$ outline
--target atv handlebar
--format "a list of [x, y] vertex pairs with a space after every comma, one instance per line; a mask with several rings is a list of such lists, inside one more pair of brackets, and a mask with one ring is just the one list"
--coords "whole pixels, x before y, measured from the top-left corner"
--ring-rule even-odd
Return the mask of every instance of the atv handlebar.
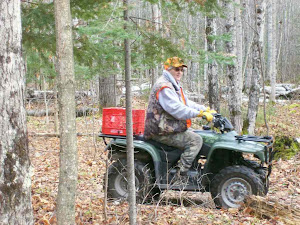
[[[234, 130], [233, 129], [233, 127], [229, 120], [225, 117], [224, 118], [221, 114], [217, 113], [213, 113], [212, 115], [213, 117], [212, 121], [213, 123], [213, 127], [219, 129], [223, 134], [226, 130], [226, 132]], [[204, 116], [201, 118], [206, 119], [206, 117]]]

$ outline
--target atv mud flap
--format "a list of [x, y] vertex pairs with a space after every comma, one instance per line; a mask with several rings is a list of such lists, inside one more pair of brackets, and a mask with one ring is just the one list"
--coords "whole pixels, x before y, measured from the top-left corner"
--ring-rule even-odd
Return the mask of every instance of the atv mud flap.
[[266, 179], [268, 179], [271, 173], [272, 169], [272, 165], [271, 163], [268, 167], [268, 173]]

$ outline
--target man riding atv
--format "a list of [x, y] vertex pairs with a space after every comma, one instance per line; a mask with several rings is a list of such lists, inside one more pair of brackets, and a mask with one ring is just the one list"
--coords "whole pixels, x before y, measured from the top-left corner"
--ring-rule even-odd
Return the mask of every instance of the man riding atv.
[[[136, 193], [137, 198], [140, 202], [156, 200], [164, 190], [180, 190], [198, 192], [210, 192], [217, 207], [227, 208], [231, 207], [238, 208], [248, 195], [263, 195], [268, 192], [269, 184], [269, 177], [271, 173], [273, 154], [273, 138], [268, 136], [239, 136], [228, 119], [204, 106], [188, 100], [179, 84], [185, 65], [177, 56], [166, 60], [164, 73], [154, 85], [150, 95], [146, 118], [144, 135], [135, 134], [133, 142], [134, 150], [134, 161]], [[126, 136], [101, 133], [99, 136], [103, 138], [111, 163], [107, 172], [107, 194], [110, 199], [128, 198], [128, 189], [126, 151], [127, 142]], [[211, 123], [211, 127], [203, 126], [203, 130], [195, 130], [189, 129], [192, 117], [202, 117]], [[113, 122], [114, 117], [102, 117], [109, 122]], [[106, 138], [110, 140], [108, 144]]]
[[150, 94], [148, 107], [146, 116], [144, 136], [146, 140], [152, 139], [160, 143], [180, 149], [183, 151], [177, 166], [178, 170], [176, 180], [185, 181], [187, 180], [187, 174], [195, 158], [198, 154], [202, 146], [203, 142], [202, 137], [188, 129], [191, 125], [191, 118], [204, 116], [210, 122], [213, 118], [212, 114], [217, 112], [206, 107], [198, 104], [188, 99], [179, 83], [183, 75], [183, 69], [188, 67], [184, 64], [183, 60], [177, 57], [173, 57], [168, 59], [164, 64], [164, 68], [162, 76], [158, 78], [152, 89]]

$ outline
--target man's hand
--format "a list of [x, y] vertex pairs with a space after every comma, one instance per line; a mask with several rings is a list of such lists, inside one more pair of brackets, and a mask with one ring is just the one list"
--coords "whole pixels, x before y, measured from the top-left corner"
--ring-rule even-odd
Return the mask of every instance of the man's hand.
[[205, 112], [212, 113], [210, 114], [218, 113], [216, 111], [212, 109], [211, 111], [210, 107], [207, 107]]
[[206, 111], [212, 114], [218, 113], [214, 110], [208, 110], [210, 111]]
[[200, 113], [196, 116], [199, 117], [203, 117], [204, 111], [202, 110], [200, 110]]
[[210, 107], [207, 107], [205, 111], [205, 113], [202, 109], [200, 112], [197, 116], [198, 117], [203, 117], [205, 116], [204, 120], [205, 119], [209, 122], [211, 122], [213, 118], [212, 114], [218, 113], [214, 110], [210, 110]]
[[209, 123], [210, 122], [213, 120], [213, 115], [209, 112], [204, 112], [202, 117], [204, 118], [202, 119], [206, 119]]

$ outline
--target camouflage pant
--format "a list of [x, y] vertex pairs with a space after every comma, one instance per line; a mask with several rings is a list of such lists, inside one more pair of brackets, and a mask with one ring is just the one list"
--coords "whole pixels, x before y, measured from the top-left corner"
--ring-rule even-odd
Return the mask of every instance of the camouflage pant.
[[202, 146], [203, 142], [202, 137], [199, 135], [191, 131], [187, 130], [187, 131], [179, 133], [162, 136], [156, 136], [152, 137], [152, 139], [158, 142], [165, 144], [169, 146], [175, 147], [184, 151], [181, 156], [179, 164], [180, 172], [187, 172], [191, 166], [195, 158], [199, 152]]

